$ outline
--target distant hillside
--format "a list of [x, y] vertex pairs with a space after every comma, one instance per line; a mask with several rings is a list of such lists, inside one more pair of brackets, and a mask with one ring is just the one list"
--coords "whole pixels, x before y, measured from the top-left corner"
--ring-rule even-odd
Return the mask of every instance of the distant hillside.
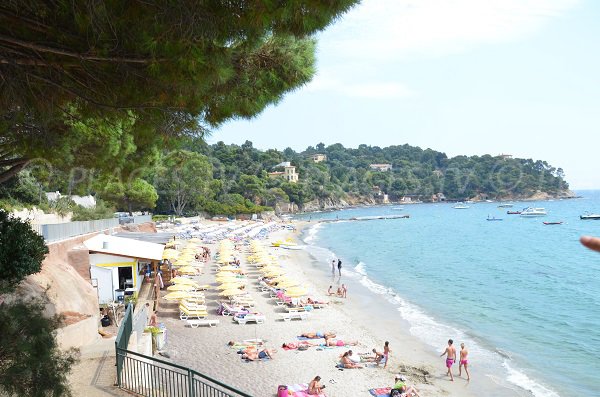
[[[247, 141], [242, 145], [226, 145], [222, 142], [212, 145], [204, 145], [199, 151], [209, 157], [213, 167], [213, 178], [221, 180], [224, 193], [238, 193], [260, 204], [271, 206], [289, 201], [301, 209], [308, 205], [309, 209], [320, 207], [381, 201], [386, 193], [390, 201], [397, 201], [410, 196], [413, 200], [432, 201], [434, 195], [450, 200], [462, 200], [475, 198], [506, 199], [525, 199], [536, 195], [544, 197], [556, 197], [568, 195], [568, 186], [562, 168], [554, 168], [545, 161], [528, 159], [514, 159], [509, 156], [460, 156], [448, 158], [445, 153], [407, 145], [384, 147], [361, 145], [357, 149], [347, 148], [340, 144], [311, 146], [299, 153], [289, 148], [283, 151], [273, 150], [262, 151], [253, 147], [251, 142]], [[269, 177], [268, 173], [275, 170], [274, 166], [288, 161], [295, 167], [299, 178], [298, 183], [289, 183], [282, 177]]]
[[[79, 169], [69, 171], [33, 169], [24, 171], [8, 182], [0, 185], [0, 207], [11, 209], [34, 205], [56, 213], [78, 212], [78, 219], [95, 219], [110, 216], [114, 210], [151, 210], [156, 213], [184, 215], [194, 215], [201, 212], [229, 215], [263, 212], [273, 208], [279, 212], [320, 209], [406, 200], [417, 201], [482, 199], [539, 199], [570, 196], [562, 168], [554, 168], [542, 160], [514, 159], [509, 156], [460, 156], [449, 158], [442, 152], [406, 145], [385, 147], [361, 145], [357, 149], [346, 148], [339, 144], [311, 147], [299, 153], [293, 150], [258, 150], [248, 141], [241, 145], [227, 145], [222, 142], [210, 145], [200, 140], [188, 140], [177, 150], [157, 152], [156, 160], [132, 175], [122, 174], [107, 180], [105, 176], [94, 177], [94, 173]], [[46, 202], [45, 192], [60, 191], [67, 194], [94, 195], [100, 204], [91, 211], [62, 201]]]

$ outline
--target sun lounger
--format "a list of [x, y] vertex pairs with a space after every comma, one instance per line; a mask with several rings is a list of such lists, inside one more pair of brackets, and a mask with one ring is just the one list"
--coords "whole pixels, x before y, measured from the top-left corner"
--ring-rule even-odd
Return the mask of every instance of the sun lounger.
[[287, 313], [280, 313], [280, 315], [284, 321], [291, 321], [292, 319], [296, 319], [303, 320], [308, 319], [310, 315], [310, 313], [306, 312], [291, 312]]
[[220, 304], [222, 308], [221, 313], [223, 315], [229, 316], [230, 315], [244, 314], [249, 312], [243, 307], [239, 306], [231, 305], [225, 302], [221, 302]]
[[206, 306], [200, 305], [194, 305], [190, 306], [183, 303], [179, 305], [180, 315], [180, 320], [186, 320], [190, 318], [198, 318], [196, 319], [207, 318], [208, 314]]
[[188, 319], [187, 322], [189, 324], [191, 328], [197, 328], [202, 325], [207, 325], [210, 327], [217, 326], [215, 325], [219, 324], [219, 320], [205, 319]]
[[258, 324], [261, 324], [265, 322], [266, 318], [264, 315], [256, 313], [247, 313], [249, 314], [241, 315], [237, 315], [233, 317], [234, 321], [235, 321], [239, 324], [245, 324], [249, 322], [254, 322]]

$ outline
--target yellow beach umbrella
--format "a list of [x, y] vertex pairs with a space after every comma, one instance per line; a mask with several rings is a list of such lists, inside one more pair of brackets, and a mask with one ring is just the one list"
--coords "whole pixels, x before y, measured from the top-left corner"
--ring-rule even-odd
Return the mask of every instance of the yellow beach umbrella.
[[200, 292], [180, 291], [175, 291], [169, 293], [162, 297], [167, 300], [178, 300], [188, 298], [204, 298], [204, 294]]
[[246, 291], [243, 291], [239, 289], [232, 288], [232, 289], [225, 290], [220, 293], [219, 295], [222, 296], [235, 296], [239, 295], [246, 294]]
[[285, 289], [285, 295], [289, 297], [298, 297], [303, 296], [307, 294], [307, 290], [302, 287], [298, 287], [294, 288], [289, 288]]
[[185, 266], [178, 269], [178, 272], [182, 274], [197, 275], [198, 273], [197, 269], [193, 267], [189, 266]]
[[297, 286], [300, 284], [296, 281], [290, 280], [284, 280], [286, 281], [278, 282], [277, 287], [280, 288], [288, 288]]
[[163, 256], [162, 254], [163, 259], [173, 259], [178, 257], [179, 256], [179, 252], [176, 250], [169, 248], [168, 248], [163, 251]]
[[183, 277], [174, 277], [176, 278], [172, 278], [170, 281], [176, 284], [197, 284], [197, 282], [189, 278]]
[[222, 290], [235, 289], [237, 288], [238, 289], [243, 286], [245, 286], [245, 284], [240, 282], [240, 283], [231, 282], [227, 282], [217, 286], [217, 289]]
[[187, 284], [176, 284], [168, 287], [167, 288], [168, 291], [189, 291], [194, 289], [198, 287], [193, 285]]

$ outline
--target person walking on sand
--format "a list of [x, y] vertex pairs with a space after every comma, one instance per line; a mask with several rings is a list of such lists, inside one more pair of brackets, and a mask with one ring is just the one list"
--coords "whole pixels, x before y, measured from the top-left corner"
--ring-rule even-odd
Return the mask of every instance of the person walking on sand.
[[464, 343], [461, 343], [460, 357], [459, 362], [459, 378], [461, 375], [461, 369], [464, 365], [464, 369], [467, 376], [467, 380], [470, 381], [470, 375], [468, 369], [468, 356], [469, 352], [468, 351], [465, 347]]
[[332, 270], [332, 275], [335, 276], [336, 264], [336, 260], [334, 259], [332, 259], [332, 264], [331, 262]]
[[445, 355], [446, 355], [446, 363], [447, 371], [446, 375], [449, 375], [451, 381], [454, 381], [453, 375], [451, 369], [452, 366], [456, 360], [456, 350], [454, 346], [453, 345], [453, 341], [454, 340], [450, 339], [448, 341], [448, 345], [445, 350], [440, 356], [441, 357]]
[[341, 275], [342, 263], [341, 259], [338, 259], [337, 265], [340, 278], [341, 278]]
[[342, 283], [341, 288], [342, 292], [342, 296], [343, 298], [347, 298], [347, 288], [344, 283], [343, 285]]

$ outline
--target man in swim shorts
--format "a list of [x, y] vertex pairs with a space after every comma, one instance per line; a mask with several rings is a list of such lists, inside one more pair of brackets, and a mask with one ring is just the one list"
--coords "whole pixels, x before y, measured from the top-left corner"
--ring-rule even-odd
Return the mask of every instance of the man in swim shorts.
[[445, 350], [440, 356], [441, 357], [445, 355], [446, 355], [446, 363], [447, 371], [446, 375], [450, 376], [451, 381], [454, 381], [453, 375], [451, 371], [452, 366], [456, 360], [456, 350], [453, 345], [453, 341], [454, 340], [450, 339], [448, 341], [448, 345]]
[[464, 369], [467, 376], [467, 380], [470, 381], [470, 375], [468, 369], [468, 356], [469, 352], [468, 351], [465, 347], [464, 343], [461, 343], [460, 357], [459, 364], [459, 378], [461, 375], [461, 369], [464, 365]]

